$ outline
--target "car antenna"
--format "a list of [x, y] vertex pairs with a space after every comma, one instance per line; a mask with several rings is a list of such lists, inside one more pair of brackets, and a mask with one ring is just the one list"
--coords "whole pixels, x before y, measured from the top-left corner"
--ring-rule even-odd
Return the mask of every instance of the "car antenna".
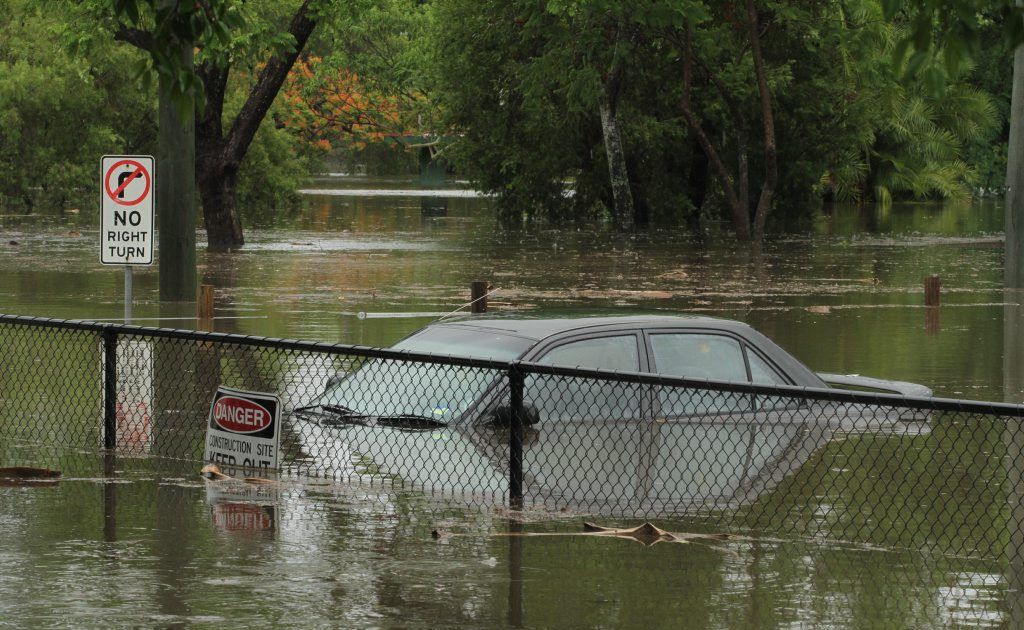
[[461, 305], [454, 310], [439, 317], [434, 321], [441, 321], [453, 315], [466, 308], [471, 306], [478, 301], [485, 299], [490, 295], [499, 291], [500, 291], [500, 288], [491, 288], [489, 291], [473, 300]]

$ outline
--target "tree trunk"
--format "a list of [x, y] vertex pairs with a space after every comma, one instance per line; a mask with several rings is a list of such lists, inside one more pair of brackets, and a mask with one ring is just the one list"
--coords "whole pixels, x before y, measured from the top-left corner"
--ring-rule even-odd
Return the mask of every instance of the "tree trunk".
[[625, 154], [622, 146], [620, 129], [616, 113], [606, 96], [599, 105], [602, 126], [602, 130], [608, 165], [610, 182], [613, 196], [613, 214], [616, 226], [621, 231], [628, 231], [634, 228], [634, 206], [628, 176]]
[[635, 226], [635, 212], [628, 174], [628, 169], [621, 139], [621, 130], [617, 114], [621, 91], [624, 68], [623, 48], [629, 45], [625, 25], [620, 21], [616, 27], [613, 55], [602, 89], [599, 105], [602, 132], [609, 171], [609, 178], [613, 199], [613, 216], [617, 229], [621, 231], [632, 231]]
[[237, 171], [229, 172], [224, 169], [218, 169], [208, 174], [202, 174], [198, 180], [203, 209], [204, 223], [207, 234], [209, 251], [222, 252], [236, 250], [244, 245], [244, 237], [236, 204], [235, 189], [237, 182]]
[[763, 183], [754, 218], [753, 235], [754, 244], [759, 245], [763, 242], [767, 216], [771, 207], [778, 178], [777, 153], [772, 103], [761, 50], [758, 29], [758, 16], [752, 0], [746, 0], [748, 28], [754, 68], [760, 96], [764, 143], [765, 179]]
[[[171, 100], [165, 81], [161, 79], [159, 93], [159, 148], [155, 166], [156, 172], [155, 195], [159, 245], [159, 291], [161, 302], [195, 301], [197, 287], [195, 219], [195, 136], [194, 115], [184, 116]], [[193, 51], [190, 45], [180, 52], [190, 67], [192, 62]]]
[[230, 66], [219, 67], [204, 63], [197, 72], [204, 85], [207, 96], [207, 105], [196, 135], [196, 146], [198, 161], [198, 178], [209, 250], [214, 251], [229, 251], [241, 248], [245, 243], [235, 193], [239, 169], [251, 143], [292, 67], [316, 26], [316, 19], [309, 14], [310, 0], [305, 0], [293, 16], [288, 32], [296, 39], [293, 50], [273, 55], [263, 67], [244, 104], [232, 122], [228, 131], [224, 133], [222, 121], [224, 101]]
[[[680, 103], [682, 113], [690, 131], [703, 151], [711, 168], [715, 174], [731, 212], [737, 239], [744, 242], [750, 241], [750, 231], [749, 208], [743, 206], [743, 199], [748, 198], [746, 193], [737, 194], [735, 180], [704, 130], [699, 119], [692, 110], [690, 96], [692, 85], [694, 55], [691, 32], [687, 28], [685, 35], [683, 62], [683, 94]], [[728, 91], [724, 91], [723, 95], [730, 106], [735, 122], [741, 129], [744, 125], [743, 119], [729, 96]], [[747, 186], [745, 153], [741, 162], [743, 179], [742, 184]], [[711, 71], [707, 69], [710, 78], [721, 90], [725, 89]]]
[[[1005, 204], [1005, 287], [1015, 289], [1024, 288], [1024, 44], [1017, 46], [1015, 52], [1010, 114], [1010, 127], [1008, 145]], [[1018, 5], [1023, 3], [1018, 0]]]

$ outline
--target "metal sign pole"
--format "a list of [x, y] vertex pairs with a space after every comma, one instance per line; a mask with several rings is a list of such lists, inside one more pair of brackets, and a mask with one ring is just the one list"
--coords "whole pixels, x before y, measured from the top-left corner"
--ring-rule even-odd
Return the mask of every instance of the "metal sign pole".
[[133, 269], [131, 265], [125, 265], [124, 288], [125, 295], [124, 302], [124, 322], [129, 325], [132, 321], [133, 299]]

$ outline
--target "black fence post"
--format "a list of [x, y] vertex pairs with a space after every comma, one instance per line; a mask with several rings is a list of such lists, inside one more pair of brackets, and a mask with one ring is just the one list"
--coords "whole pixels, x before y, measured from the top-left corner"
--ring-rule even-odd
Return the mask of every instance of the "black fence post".
[[104, 409], [104, 449], [116, 449], [117, 375], [117, 361], [116, 357], [117, 345], [117, 331], [112, 327], [105, 327], [102, 332], [104, 355], [104, 393], [103, 397]]
[[508, 375], [510, 390], [510, 410], [509, 475], [509, 504], [512, 509], [521, 509], [523, 505], [523, 427], [524, 405], [524, 375], [517, 363], [512, 363], [509, 368]]

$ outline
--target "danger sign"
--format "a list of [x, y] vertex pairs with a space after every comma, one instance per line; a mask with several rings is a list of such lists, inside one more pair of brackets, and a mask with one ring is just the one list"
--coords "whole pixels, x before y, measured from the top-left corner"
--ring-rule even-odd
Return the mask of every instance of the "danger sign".
[[278, 467], [279, 435], [281, 401], [276, 395], [219, 387], [212, 402], [209, 417], [204, 460], [243, 468], [274, 469]]
[[102, 182], [101, 189], [102, 208], [101, 253], [101, 263], [113, 265], [150, 265], [153, 260], [153, 197], [155, 185], [154, 160], [152, 156], [103, 156], [101, 163]]

